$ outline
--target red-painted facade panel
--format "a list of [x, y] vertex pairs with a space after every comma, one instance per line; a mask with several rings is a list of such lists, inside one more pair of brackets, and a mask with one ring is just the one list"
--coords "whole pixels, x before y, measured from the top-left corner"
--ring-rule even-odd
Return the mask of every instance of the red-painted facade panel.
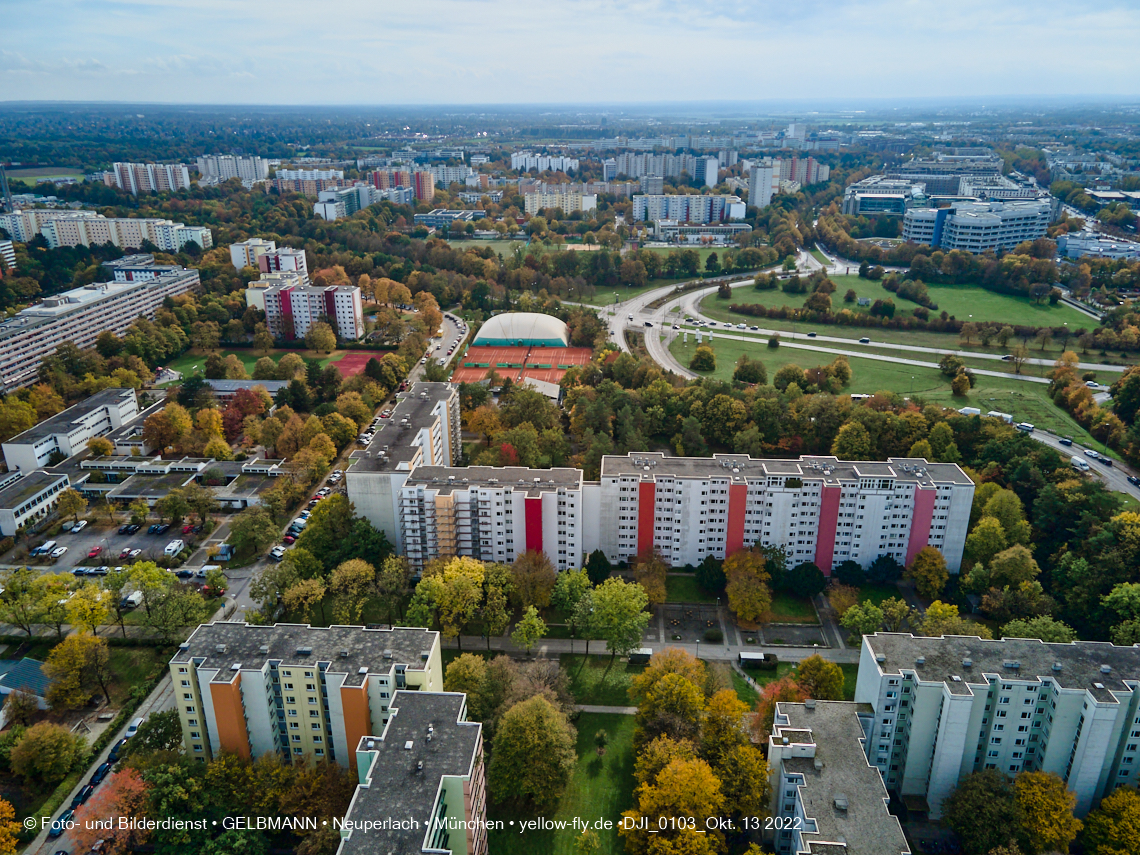
[[906, 560], [906, 566], [910, 565], [916, 556], [927, 544], [932, 521], [937, 491], [933, 489], [921, 489], [916, 485], [914, 499], [914, 510], [912, 515]]
[[655, 485], [652, 481], [647, 481], [639, 483], [638, 542], [637, 554], [641, 555], [652, 552], [654, 548]]
[[542, 497], [525, 497], [526, 551], [543, 551], [543, 524]]
[[825, 576], [830, 576], [832, 571], [834, 556], [834, 548], [837, 530], [837, 524], [842, 488], [825, 486], [822, 491], [819, 528], [817, 536], [815, 559], [814, 563], [821, 569]]
[[278, 292], [280, 296], [280, 310], [283, 320], [283, 337], [287, 340], [291, 340], [295, 339], [294, 324], [291, 301], [291, 293], [293, 289], [289, 288]]
[[729, 488], [729, 499], [725, 557], [728, 557], [744, 548], [744, 531], [746, 518], [747, 484], [731, 484]]

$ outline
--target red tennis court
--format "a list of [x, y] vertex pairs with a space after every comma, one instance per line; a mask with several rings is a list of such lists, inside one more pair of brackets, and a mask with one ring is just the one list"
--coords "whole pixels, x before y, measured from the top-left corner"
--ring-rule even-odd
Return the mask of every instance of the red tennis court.
[[557, 384], [570, 367], [588, 364], [592, 357], [592, 350], [588, 348], [530, 347], [473, 346], [468, 348], [452, 375], [452, 382], [477, 382], [485, 379], [489, 370], [493, 367], [498, 376], [516, 381], [523, 377]]
[[370, 358], [375, 358], [379, 361], [387, 353], [383, 352], [357, 351], [347, 351], [340, 360], [331, 363], [337, 367], [344, 379], [354, 376], [363, 372], [365, 366]]

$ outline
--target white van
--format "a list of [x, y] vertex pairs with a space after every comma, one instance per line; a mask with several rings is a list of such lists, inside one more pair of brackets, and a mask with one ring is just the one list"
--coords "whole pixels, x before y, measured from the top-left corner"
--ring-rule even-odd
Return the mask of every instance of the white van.
[[141, 591], [136, 590], [129, 594], [124, 596], [121, 601], [121, 606], [125, 608], [136, 608], [142, 604], [143, 600], [143, 595]]
[[1089, 465], [1082, 459], [1076, 457], [1072, 457], [1070, 463], [1071, 467], [1074, 469], [1083, 472], [1091, 471]]
[[958, 410], [959, 414], [970, 416], [976, 416], [981, 414], [980, 409], [975, 407], [963, 407]]

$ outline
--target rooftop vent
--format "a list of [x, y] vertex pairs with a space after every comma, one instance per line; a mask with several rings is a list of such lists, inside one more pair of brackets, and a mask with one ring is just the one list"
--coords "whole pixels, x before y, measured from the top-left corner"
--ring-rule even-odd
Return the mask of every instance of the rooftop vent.
[[179, 649], [182, 650], [187, 650], [191, 647], [190, 646], [188, 642], [184, 642], [179, 644]]
[[1110, 674], [1112, 670], [1111, 666], [1105, 664], [1100, 666], [1100, 672], [1103, 674]]
[[411, 739], [405, 742], [404, 747], [405, 750], [412, 750], [414, 743]]
[[846, 812], [848, 808], [848, 801], [845, 794], [839, 793], [834, 796], [834, 804], [836, 809], [842, 811]]
[[358, 669], [358, 675], [366, 675], [368, 672], [368, 666], [360, 666]]
[[822, 770], [824, 766], [823, 760], [817, 757], [814, 761], [814, 767], [816, 771]]
[[966, 668], [972, 667], [973, 663], [972, 658], [964, 658], [962, 661], [962, 666]]
[[883, 654], [877, 654], [875, 658], [877, 663], [884, 663], [886, 660], [886, 656]]
[[230, 670], [236, 672], [241, 670], [241, 663], [234, 663], [233, 665], [232, 663]]
[[385, 649], [382, 655], [384, 660], [391, 660], [393, 657], [393, 651], [390, 649]]
[[366, 749], [371, 750], [375, 749], [376, 744], [374, 739], [368, 739], [365, 743]]
[[219, 644], [215, 646], [215, 652], [221, 654], [226, 652], [227, 648], [226, 644]]
[[421, 661], [429, 661], [431, 654], [431, 650], [426, 650], [421, 652]]
[[961, 683], [962, 682], [962, 678], [960, 676], [956, 675], [952, 675], [951, 678], [952, 681], [957, 683]]
[[804, 701], [805, 709], [810, 710], [814, 710], [816, 706], [816, 701], [813, 699], [808, 699]]
[[429, 723], [428, 727], [427, 728], [427, 732], [429, 735], [434, 733], [434, 725]]
[[783, 745], [788, 745], [789, 743], [789, 739], [787, 736], [783, 736], [781, 741]]
[[268, 645], [261, 645], [259, 648], [259, 653], [263, 655], [267, 655], [270, 649]]
[[423, 769], [423, 761], [419, 760], [416, 767], [417, 771], [422, 771]]
[[311, 655], [313, 651], [311, 647], [298, 647], [296, 650], [296, 655], [300, 657], [306, 657]]
[[1095, 689], [1102, 690], [1105, 688], [1104, 684], [1103, 684], [1099, 682], [1095, 682], [1093, 685]]
[[1053, 664], [1052, 669], [1053, 671], [1058, 672], [1062, 671], [1063, 667], [1062, 663], [1058, 661]]
[[925, 657], [917, 657], [916, 660], [916, 665], [921, 666], [925, 664]]
[[348, 658], [350, 652], [346, 649], [342, 649], [339, 653], [340, 658], [344, 659]]
[[1013, 669], [1015, 670], [1020, 669], [1020, 662], [1016, 660], [1004, 660], [1003, 663], [1003, 667], [1009, 669]]

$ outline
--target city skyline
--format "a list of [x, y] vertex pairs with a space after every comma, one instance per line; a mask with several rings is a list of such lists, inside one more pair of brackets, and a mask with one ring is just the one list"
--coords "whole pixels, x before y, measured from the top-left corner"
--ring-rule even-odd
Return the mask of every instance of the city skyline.
[[[162, 103], [295, 105], [621, 103], [778, 97], [855, 99], [1073, 97], [1092, 92], [1115, 97], [1135, 96], [1140, 60], [1130, 48], [1140, 34], [1140, 9], [1121, 1], [1084, 12], [1062, 3], [936, 6], [929, 0], [901, 5], [865, 0], [834, 6], [809, 3], [788, 11], [768, 2], [730, 1], [705, 12], [670, 0], [525, 4], [518, 0], [483, 3], [431, 0], [413, 7], [385, 8], [355, 0], [338, 0], [319, 17], [297, 0], [235, 4], [206, 0], [194, 8], [197, 21], [227, 21], [201, 40], [170, 19], [183, 8], [170, 0], [104, 0], [76, 5], [68, 0], [49, 0], [9, 11], [10, 46], [0, 51], [0, 86], [9, 100], [126, 100]], [[927, 74], [901, 74], [908, 55], [899, 44], [918, 45]], [[659, 63], [665, 54], [719, 56], [718, 63]], [[1081, 56], [1058, 76], [1054, 56]], [[470, 35], [480, 32], [479, 50], [472, 53]]]

